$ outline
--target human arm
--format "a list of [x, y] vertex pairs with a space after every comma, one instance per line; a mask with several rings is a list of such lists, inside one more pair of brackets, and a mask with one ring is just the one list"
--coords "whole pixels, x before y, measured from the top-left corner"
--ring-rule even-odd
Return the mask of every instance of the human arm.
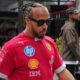
[[[59, 53], [59, 51], [58, 51], [56, 46], [53, 48], [55, 48], [55, 52], [54, 61], [54, 66], [53, 64], [55, 71], [55, 73], [58, 75], [59, 79], [60, 80], [75, 80], [73, 76], [66, 68], [66, 66], [62, 58]], [[55, 43], [55, 45], [56, 45], [56, 44]]]
[[0, 80], [8, 80], [8, 74], [9, 76], [12, 71], [14, 66], [11, 55], [9, 54], [11, 53], [10, 49], [7, 48], [7, 46], [3, 46], [1, 50], [0, 51]]
[[75, 80], [74, 76], [70, 73], [68, 69], [65, 68], [62, 72], [58, 73], [57, 75], [59, 79], [60, 80]]

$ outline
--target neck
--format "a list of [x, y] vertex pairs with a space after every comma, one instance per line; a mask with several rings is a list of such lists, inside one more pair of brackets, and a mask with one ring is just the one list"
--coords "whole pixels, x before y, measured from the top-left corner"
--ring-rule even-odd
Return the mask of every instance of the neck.
[[28, 29], [26, 29], [23, 31], [25, 35], [30, 37], [34, 37], [30, 32]]
[[71, 19], [68, 20], [71, 22], [75, 22], [75, 20]]
[[[29, 30], [25, 30], [23, 31], [25, 35], [33, 38], [33, 36], [27, 31]], [[33, 39], [36, 41], [42, 40], [40, 39], [36, 37]]]

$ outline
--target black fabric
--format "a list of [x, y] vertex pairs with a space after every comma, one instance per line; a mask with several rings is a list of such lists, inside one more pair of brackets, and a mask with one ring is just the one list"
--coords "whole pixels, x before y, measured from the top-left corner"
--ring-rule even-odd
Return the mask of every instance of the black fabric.
[[75, 28], [79, 36], [80, 36], [80, 20], [78, 20], [77, 22], [76, 20]]

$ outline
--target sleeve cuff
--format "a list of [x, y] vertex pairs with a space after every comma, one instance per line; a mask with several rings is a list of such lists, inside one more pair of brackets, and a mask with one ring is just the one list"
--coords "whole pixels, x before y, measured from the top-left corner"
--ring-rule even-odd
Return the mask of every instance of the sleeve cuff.
[[63, 63], [59, 68], [55, 70], [55, 73], [59, 73], [63, 71], [64, 70], [66, 66], [64, 62]]
[[2, 73], [0, 73], [0, 78], [7, 79], [8, 79], [8, 76]]

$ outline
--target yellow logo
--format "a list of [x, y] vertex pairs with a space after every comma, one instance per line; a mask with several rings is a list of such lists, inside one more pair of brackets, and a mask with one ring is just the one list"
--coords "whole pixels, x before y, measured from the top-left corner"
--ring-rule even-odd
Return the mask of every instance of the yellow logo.
[[37, 59], [30, 59], [28, 63], [28, 67], [31, 69], [35, 69], [38, 68], [39, 63]]
[[47, 47], [50, 52], [51, 50], [51, 46], [48, 42], [46, 45], [46, 47]]

